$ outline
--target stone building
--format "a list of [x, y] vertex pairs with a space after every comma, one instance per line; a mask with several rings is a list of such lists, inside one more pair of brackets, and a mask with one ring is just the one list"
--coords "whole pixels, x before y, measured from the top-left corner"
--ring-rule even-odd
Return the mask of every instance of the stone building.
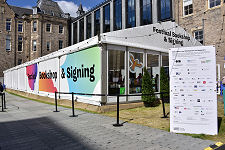
[[224, 29], [225, 25], [224, 23], [225, 19], [225, 1], [223, 0], [185, 0], [181, 1], [179, 0], [175, 0], [174, 3], [174, 17], [177, 23], [196, 38], [199, 41], [204, 45], [215, 45], [216, 49], [217, 72], [218, 81], [220, 81], [221, 77], [225, 76], [225, 42], [224, 44], [225, 37], [225, 33]]
[[68, 13], [64, 13], [58, 5], [57, 3], [50, 0], [38, 0], [36, 6], [31, 9], [24, 8], [13, 6], [7, 4], [6, 0], [0, 0], [0, 39], [1, 43], [0, 52], [0, 77], [4, 76], [3, 75], [3, 71], [7, 69], [20, 64], [37, 58], [48, 54], [70, 45], [70, 39], [71, 19], [72, 19]]

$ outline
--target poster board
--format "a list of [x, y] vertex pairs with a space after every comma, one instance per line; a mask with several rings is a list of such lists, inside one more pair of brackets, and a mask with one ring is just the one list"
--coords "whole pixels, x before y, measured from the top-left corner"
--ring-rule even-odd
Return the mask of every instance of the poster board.
[[215, 135], [218, 134], [217, 111], [217, 105], [216, 82], [216, 65], [215, 46], [199, 46], [197, 47], [191, 47], [173, 48], [169, 50], [170, 90], [170, 132], [182, 133], [203, 134]]

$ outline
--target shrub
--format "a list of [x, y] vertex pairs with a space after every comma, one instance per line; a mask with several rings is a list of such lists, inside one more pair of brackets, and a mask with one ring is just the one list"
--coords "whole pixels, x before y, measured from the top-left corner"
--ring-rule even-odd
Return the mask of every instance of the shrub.
[[169, 79], [167, 75], [164, 67], [161, 67], [160, 70], [160, 92], [164, 92], [168, 94], [163, 94], [163, 96], [166, 102], [169, 102]]
[[146, 68], [144, 68], [144, 74], [142, 80], [142, 94], [151, 94], [153, 95], [143, 96], [142, 97], [142, 101], [144, 102], [145, 106], [157, 106], [159, 103], [157, 98], [155, 97], [154, 92], [152, 81], [152, 80]]

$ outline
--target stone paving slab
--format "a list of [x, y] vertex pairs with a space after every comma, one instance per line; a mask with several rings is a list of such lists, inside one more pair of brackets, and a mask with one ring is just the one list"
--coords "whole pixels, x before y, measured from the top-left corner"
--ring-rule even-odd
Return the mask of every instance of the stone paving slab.
[[69, 117], [72, 113], [71, 109], [59, 107], [60, 112], [53, 112], [54, 106], [33, 101], [23, 98], [8, 94], [6, 94], [7, 108], [6, 112], [0, 112], [0, 150], [74, 150], [149, 150], [202, 150], [215, 142], [207, 140], [198, 139], [187, 136], [172, 133], [135, 124], [125, 123], [123, 127], [114, 127], [111, 125], [115, 123], [115, 118], [108, 117], [97, 114], [92, 114], [77, 110], [74, 112], [79, 117]]

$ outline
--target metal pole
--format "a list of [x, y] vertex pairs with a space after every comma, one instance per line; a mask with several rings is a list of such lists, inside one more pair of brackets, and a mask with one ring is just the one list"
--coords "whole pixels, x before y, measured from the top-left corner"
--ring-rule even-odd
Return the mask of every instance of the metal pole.
[[74, 108], [74, 93], [72, 91], [72, 116], [69, 117], [77, 117], [77, 115], [75, 115]]
[[2, 112], [4, 112], [4, 102], [3, 97], [3, 93], [1, 93], [2, 99]]
[[52, 112], [59, 112], [57, 108], [57, 92], [55, 92], [55, 108], [56, 110]]
[[167, 118], [166, 113], [165, 115], [165, 110], [164, 101], [163, 92], [162, 95], [162, 100], [163, 112], [163, 117], [161, 118]]
[[117, 123], [112, 125], [115, 127], [119, 127], [124, 125], [123, 124], [119, 124], [119, 95], [117, 95]]
[[7, 109], [6, 106], [5, 93], [3, 93], [4, 99], [4, 109]]

